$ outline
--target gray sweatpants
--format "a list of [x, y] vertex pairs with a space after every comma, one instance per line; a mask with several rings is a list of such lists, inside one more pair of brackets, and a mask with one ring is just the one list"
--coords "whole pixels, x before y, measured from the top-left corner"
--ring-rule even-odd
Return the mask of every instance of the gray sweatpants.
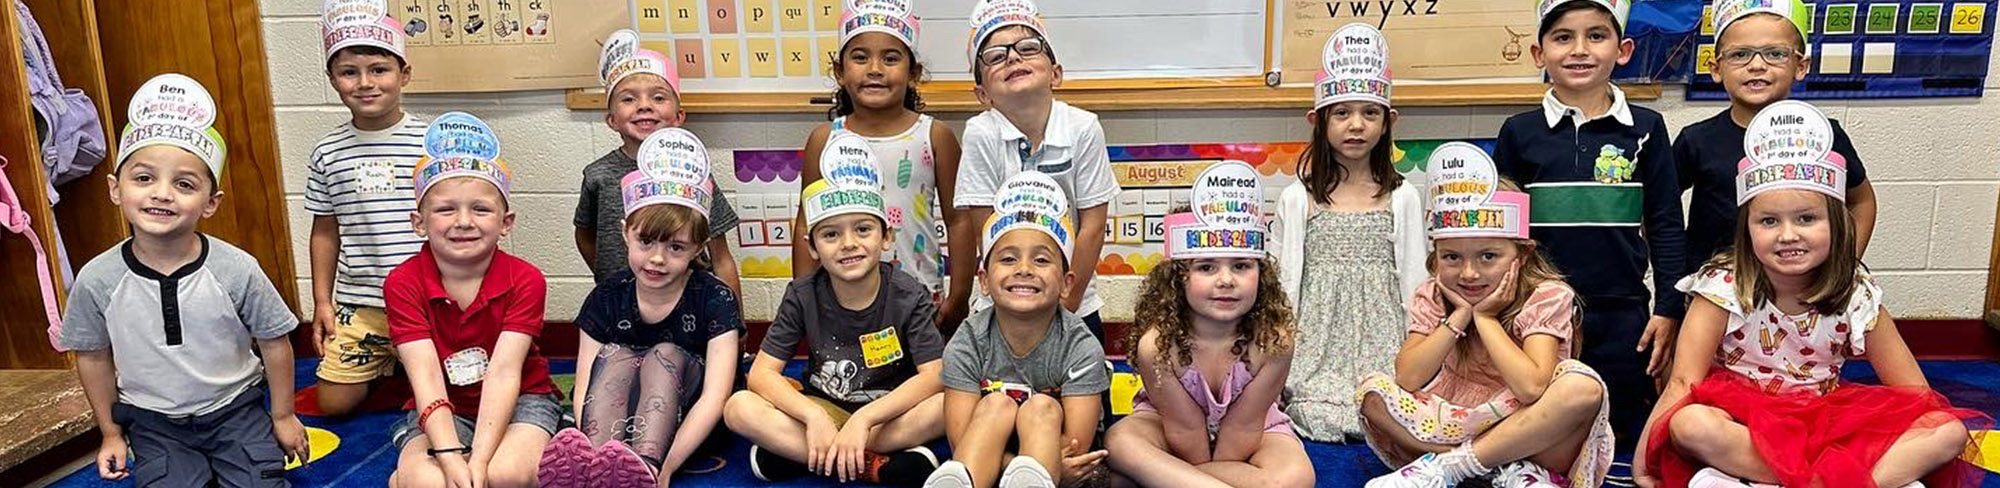
[[113, 404], [112, 419], [123, 428], [133, 452], [131, 467], [137, 487], [144, 488], [198, 488], [217, 485], [227, 488], [286, 488], [284, 455], [276, 439], [266, 403], [267, 391], [262, 385], [251, 387], [222, 409], [207, 414], [192, 416], [170, 416], [122, 403]]

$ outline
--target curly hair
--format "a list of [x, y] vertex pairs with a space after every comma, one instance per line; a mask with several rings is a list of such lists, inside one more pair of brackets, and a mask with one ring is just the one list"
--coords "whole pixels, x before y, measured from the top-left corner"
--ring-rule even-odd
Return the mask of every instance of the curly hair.
[[[1159, 367], [1171, 371], [1182, 369], [1192, 363], [1190, 334], [1194, 314], [1186, 298], [1186, 287], [1189, 272], [1187, 260], [1166, 260], [1153, 268], [1142, 285], [1142, 292], [1137, 304], [1135, 325], [1129, 332], [1126, 342], [1129, 351], [1136, 351], [1143, 336], [1149, 330], [1158, 330], [1155, 346], [1163, 356], [1158, 363]], [[1280, 282], [1274, 263], [1268, 257], [1261, 260], [1256, 299], [1249, 311], [1237, 324], [1237, 339], [1231, 350], [1232, 355], [1243, 359], [1252, 347], [1269, 353], [1288, 354], [1295, 345], [1296, 325], [1293, 310]]]

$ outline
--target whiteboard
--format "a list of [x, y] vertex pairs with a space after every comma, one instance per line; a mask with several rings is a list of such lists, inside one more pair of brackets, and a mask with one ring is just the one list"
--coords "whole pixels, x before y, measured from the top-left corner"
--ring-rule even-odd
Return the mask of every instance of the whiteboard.
[[[1266, 0], [1043, 0], [1039, 2], [1049, 38], [1069, 80], [1259, 77], [1267, 70], [1266, 46], [1269, 5]], [[832, 90], [827, 57], [838, 49], [838, 25], [812, 21], [829, 7], [838, 16], [839, 0], [633, 0], [633, 23], [645, 46], [684, 62], [682, 90], [689, 92], [792, 92]], [[975, 0], [919, 0], [912, 2], [921, 22], [917, 51], [934, 81], [970, 81], [967, 47], [971, 31], [968, 18]], [[788, 50], [799, 51], [809, 44], [817, 58], [810, 63], [784, 63]]]

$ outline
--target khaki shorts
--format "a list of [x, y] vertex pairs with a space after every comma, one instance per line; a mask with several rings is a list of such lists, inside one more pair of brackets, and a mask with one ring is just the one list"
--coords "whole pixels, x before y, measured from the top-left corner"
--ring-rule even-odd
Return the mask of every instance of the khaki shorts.
[[394, 375], [397, 365], [397, 359], [390, 338], [384, 309], [337, 304], [335, 311], [335, 322], [332, 333], [324, 345], [325, 355], [318, 366], [317, 377], [327, 382], [356, 384]]

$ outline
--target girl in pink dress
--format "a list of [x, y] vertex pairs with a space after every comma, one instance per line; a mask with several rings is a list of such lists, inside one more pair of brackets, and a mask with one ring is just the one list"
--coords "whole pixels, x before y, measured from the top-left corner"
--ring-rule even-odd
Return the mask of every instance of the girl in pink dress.
[[[1265, 229], [1257, 206], [1261, 198], [1256, 171], [1246, 164], [1233, 161], [1214, 164], [1196, 180], [1194, 210], [1167, 216], [1168, 261], [1155, 267], [1145, 281], [1129, 343], [1132, 363], [1147, 387], [1137, 399], [1133, 413], [1110, 428], [1105, 437], [1111, 468], [1143, 486], [1260, 486], [1309, 487], [1315, 485], [1314, 470], [1288, 418], [1277, 403], [1291, 365], [1296, 329], [1291, 309], [1264, 246]], [[1238, 182], [1233, 185], [1213, 185], [1209, 182]]]
[[1358, 394], [1368, 444], [1387, 465], [1403, 467], [1368, 483], [1368, 488], [1452, 486], [1467, 479], [1491, 476], [1494, 487], [1595, 487], [1601, 485], [1611, 462], [1613, 445], [1603, 381], [1593, 369], [1574, 359], [1577, 351], [1577, 296], [1528, 237], [1529, 196], [1497, 177], [1487, 153], [1466, 143], [1448, 143], [1434, 151], [1429, 161], [1433, 185], [1430, 221], [1432, 277], [1418, 287], [1408, 306], [1408, 334], [1396, 359], [1394, 375], [1373, 373], [1363, 378]]

